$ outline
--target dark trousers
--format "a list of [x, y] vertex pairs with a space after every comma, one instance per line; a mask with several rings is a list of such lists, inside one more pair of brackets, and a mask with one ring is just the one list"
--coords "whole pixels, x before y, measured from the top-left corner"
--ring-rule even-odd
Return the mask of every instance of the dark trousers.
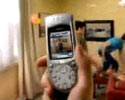
[[111, 69], [115, 69], [113, 70], [118, 71], [118, 62], [114, 59], [110, 53], [106, 52], [105, 55], [105, 59], [107, 60], [103, 62], [103, 70], [105, 70], [106, 71], [111, 65]]

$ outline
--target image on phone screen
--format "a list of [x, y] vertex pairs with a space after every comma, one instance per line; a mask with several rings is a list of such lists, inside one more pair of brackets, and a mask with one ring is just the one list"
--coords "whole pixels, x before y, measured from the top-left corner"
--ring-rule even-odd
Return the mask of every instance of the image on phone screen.
[[50, 33], [50, 49], [51, 59], [56, 59], [71, 58], [73, 55], [72, 50], [72, 46], [71, 35], [70, 31], [63, 31], [59, 32], [54, 32]]

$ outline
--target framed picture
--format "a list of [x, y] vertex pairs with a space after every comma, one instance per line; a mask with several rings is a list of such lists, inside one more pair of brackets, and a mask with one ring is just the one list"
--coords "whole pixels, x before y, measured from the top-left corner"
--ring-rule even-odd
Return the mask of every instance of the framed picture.
[[45, 17], [46, 17], [51, 14], [47, 13], [39, 13], [39, 18], [41, 19], [41, 23], [39, 25], [39, 37], [45, 37]]
[[114, 37], [114, 21], [112, 20], [87, 20], [89, 21], [85, 21], [85, 36], [86, 40], [91, 41], [105, 41], [110, 38], [113, 37]]

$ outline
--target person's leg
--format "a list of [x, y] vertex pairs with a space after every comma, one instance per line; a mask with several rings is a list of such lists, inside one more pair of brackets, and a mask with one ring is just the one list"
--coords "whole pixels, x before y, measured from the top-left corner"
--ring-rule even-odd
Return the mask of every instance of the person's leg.
[[110, 67], [110, 63], [108, 61], [104, 61], [103, 64], [103, 71], [105, 71]]
[[113, 69], [117, 72], [119, 67], [118, 64], [118, 62], [114, 59], [112, 63], [112, 69]]
[[109, 55], [106, 51], [105, 54], [105, 61], [103, 63], [103, 69], [105, 72], [108, 68], [109, 70], [110, 64], [109, 59]]
[[[116, 60], [114, 59], [110, 53], [106, 53], [106, 58], [107, 60], [110, 64], [112, 69], [115, 69], [113, 70], [118, 71], [118, 64]], [[110, 67], [110, 66], [109, 65], [109, 67]]]

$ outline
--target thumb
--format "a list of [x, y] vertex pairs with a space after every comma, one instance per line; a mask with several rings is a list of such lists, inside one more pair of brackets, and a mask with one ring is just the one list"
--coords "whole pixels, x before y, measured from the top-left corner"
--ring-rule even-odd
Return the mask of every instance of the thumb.
[[41, 86], [44, 90], [44, 92], [47, 96], [51, 98], [51, 97], [53, 94], [53, 87], [48, 79], [48, 76], [47, 69], [42, 78], [42, 80], [41, 84], [42, 82]]
[[83, 86], [83, 82], [84, 84], [85, 82], [84, 87], [87, 87], [85, 86], [89, 83], [87, 82], [91, 82], [88, 80], [91, 80], [91, 64], [90, 59], [88, 53], [85, 52], [81, 45], [77, 45], [75, 51], [75, 58], [78, 68], [78, 85], [79, 85]]
[[75, 58], [78, 68], [78, 69], [82, 69], [83, 71], [83, 67], [85, 70], [88, 65], [89, 65], [90, 61], [88, 60], [90, 60], [87, 52], [85, 51], [84, 50], [82, 46], [83, 45], [76, 45], [75, 52]]

